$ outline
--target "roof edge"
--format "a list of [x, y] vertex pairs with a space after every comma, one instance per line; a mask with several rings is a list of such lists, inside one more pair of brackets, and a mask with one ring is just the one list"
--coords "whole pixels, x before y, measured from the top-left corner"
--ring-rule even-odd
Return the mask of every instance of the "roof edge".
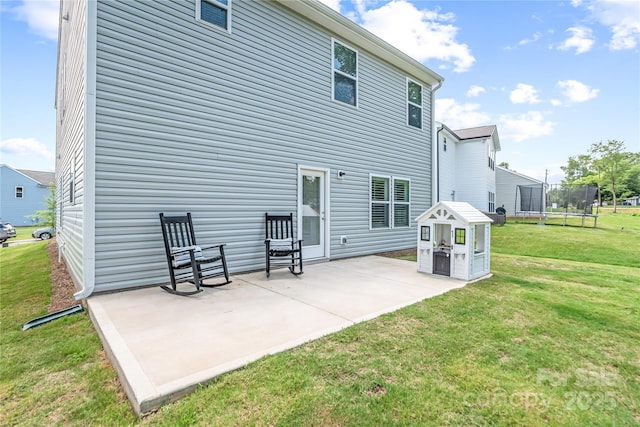
[[341, 14], [333, 9], [316, 0], [273, 0], [284, 7], [291, 10], [323, 27], [336, 35], [394, 65], [416, 78], [433, 86], [444, 81], [444, 78], [424, 65]]

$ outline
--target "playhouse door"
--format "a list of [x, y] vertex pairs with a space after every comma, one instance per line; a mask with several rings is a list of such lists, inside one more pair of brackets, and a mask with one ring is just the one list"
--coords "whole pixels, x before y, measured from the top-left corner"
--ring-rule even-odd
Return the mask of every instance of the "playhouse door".
[[299, 189], [298, 212], [299, 235], [301, 235], [303, 240], [303, 258], [307, 259], [322, 258], [327, 257], [326, 248], [326, 229], [327, 225], [326, 196], [326, 176], [327, 172], [323, 170], [307, 169], [300, 169], [299, 176]]

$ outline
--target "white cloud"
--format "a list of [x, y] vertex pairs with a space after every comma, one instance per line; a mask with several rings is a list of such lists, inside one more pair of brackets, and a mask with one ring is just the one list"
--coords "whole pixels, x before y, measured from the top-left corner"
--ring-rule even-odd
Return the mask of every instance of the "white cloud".
[[593, 89], [581, 82], [574, 80], [567, 80], [563, 81], [559, 81], [556, 85], [561, 91], [561, 92], [570, 102], [577, 103], [584, 102], [596, 97], [599, 93], [599, 89]]
[[435, 112], [436, 120], [444, 124], [448, 127], [454, 129], [468, 128], [483, 125], [490, 121], [490, 114], [479, 111], [481, 105], [469, 103], [459, 104], [453, 99], [445, 98], [443, 99], [436, 99], [435, 104]]
[[632, 0], [602, 0], [602, 1], [590, 3], [588, 7], [591, 12], [600, 23], [610, 28], [612, 32], [612, 36], [609, 45], [610, 49], [615, 50], [622, 50], [633, 49], [639, 44], [640, 38], [640, 2]]
[[572, 27], [566, 30], [573, 35], [558, 46], [558, 50], [567, 50], [575, 48], [577, 54], [588, 52], [592, 47], [595, 42], [590, 28], [580, 26], [576, 27]]
[[544, 119], [544, 116], [539, 111], [530, 111], [524, 114], [509, 114], [501, 115], [499, 119], [499, 128], [501, 140], [508, 141], [521, 142], [529, 139], [552, 134], [555, 123]]
[[54, 154], [43, 144], [34, 138], [13, 138], [0, 141], [0, 152], [11, 154], [43, 157], [49, 159], [54, 158]]
[[375, 34], [415, 59], [422, 62], [434, 59], [453, 64], [455, 72], [464, 72], [469, 70], [475, 61], [475, 59], [467, 45], [456, 40], [458, 28], [451, 24], [454, 18], [453, 14], [442, 14], [437, 11], [432, 11], [424, 9], [420, 10], [405, 0], [394, 0], [376, 9], [365, 10], [366, 2], [361, 1], [357, 2], [360, 24]]
[[553, 106], [560, 106], [562, 105], [562, 101], [558, 99], [553, 99], [550, 101]]
[[25, 21], [33, 32], [55, 41], [57, 40], [58, 33], [59, 11], [59, 0], [22, 0], [20, 4], [10, 9], [16, 15], [19, 20]]
[[537, 41], [542, 38], [542, 33], [538, 32], [537, 32], [530, 38], [526, 38], [518, 42], [518, 45], [524, 45], [536, 42]]
[[342, 0], [320, 0], [320, 2], [330, 7], [336, 11], [340, 12], [340, 1]]
[[518, 83], [517, 88], [510, 92], [510, 101], [516, 104], [520, 104], [524, 103], [531, 104], [539, 103], [540, 101], [537, 94], [539, 92], [532, 86], [528, 84]]
[[472, 85], [466, 93], [467, 97], [475, 97], [480, 95], [481, 94], [486, 92], [486, 89], [483, 87], [475, 85]]

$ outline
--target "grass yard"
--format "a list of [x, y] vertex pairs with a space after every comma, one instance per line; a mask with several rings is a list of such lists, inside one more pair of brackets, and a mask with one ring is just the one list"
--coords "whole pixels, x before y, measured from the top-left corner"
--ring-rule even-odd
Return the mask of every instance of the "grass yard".
[[26, 332], [20, 330], [22, 323], [45, 312], [48, 301], [48, 261], [44, 242], [0, 249], [2, 327], [0, 368], [0, 424], [5, 425], [344, 425], [580, 425], [638, 425], [640, 418], [640, 216], [602, 215], [597, 229], [513, 224], [493, 228], [492, 278], [374, 319], [286, 352], [264, 358], [244, 368], [224, 375], [178, 402], [166, 406], [140, 421], [134, 416], [105, 357], [86, 313], [65, 318]]

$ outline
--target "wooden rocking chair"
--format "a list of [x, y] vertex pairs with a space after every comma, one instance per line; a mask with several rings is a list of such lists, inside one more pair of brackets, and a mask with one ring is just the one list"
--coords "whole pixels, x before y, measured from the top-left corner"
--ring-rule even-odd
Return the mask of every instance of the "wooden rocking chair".
[[[224, 244], [204, 247], [197, 246], [191, 214], [176, 216], [166, 216], [160, 212], [160, 217], [167, 260], [170, 275], [171, 287], [164, 285], [160, 287], [170, 293], [183, 296], [196, 294], [202, 291], [201, 287], [216, 287], [231, 283], [224, 253]], [[189, 282], [194, 284], [196, 289], [192, 291], [181, 291], [177, 289], [177, 283]], [[225, 282], [211, 285], [202, 283], [204, 280], [224, 275]], [[205, 254], [205, 251], [213, 252], [214, 255]]]
[[266, 263], [266, 273], [268, 278], [270, 276], [271, 264], [272, 259], [286, 259], [285, 265], [288, 265], [289, 271], [295, 275], [299, 275], [303, 273], [302, 249], [302, 240], [295, 240], [293, 232], [293, 214], [285, 215], [270, 215], [266, 212], [265, 217], [265, 235]]

